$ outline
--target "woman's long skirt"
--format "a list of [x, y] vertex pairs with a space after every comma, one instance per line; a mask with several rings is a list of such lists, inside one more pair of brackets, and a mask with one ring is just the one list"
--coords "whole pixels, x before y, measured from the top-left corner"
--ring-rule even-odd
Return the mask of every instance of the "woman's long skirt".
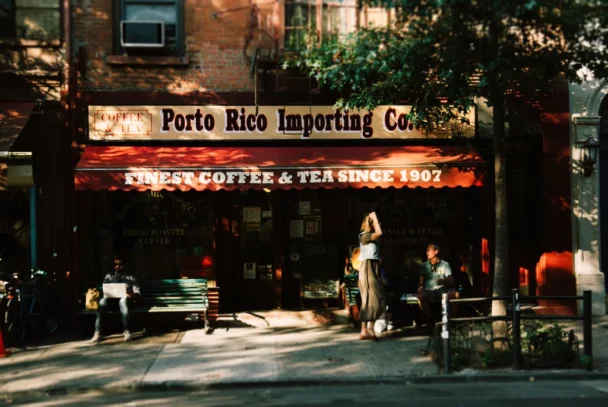
[[362, 302], [360, 313], [360, 318], [361, 322], [374, 321], [378, 319], [383, 319], [386, 311], [386, 296], [384, 287], [380, 275], [379, 260], [364, 260], [359, 271], [358, 283], [360, 291]]

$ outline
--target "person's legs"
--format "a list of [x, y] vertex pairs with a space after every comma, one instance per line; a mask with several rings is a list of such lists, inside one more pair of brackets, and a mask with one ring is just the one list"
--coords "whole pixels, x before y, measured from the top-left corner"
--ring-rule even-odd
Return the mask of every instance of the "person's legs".
[[106, 298], [102, 298], [99, 302], [97, 311], [97, 315], [95, 325], [95, 332], [92, 341], [96, 342], [101, 340], [102, 336], [103, 324], [103, 320], [107, 311], [109, 304], [109, 300]]
[[425, 291], [419, 294], [418, 296], [420, 307], [428, 318], [428, 332], [429, 338], [426, 347], [420, 350], [423, 355], [429, 355], [433, 347], [436, 340], [437, 340], [438, 328], [434, 319], [433, 318], [431, 304], [441, 303], [442, 292], [438, 290], [434, 291]]
[[427, 317], [431, 326], [435, 324], [432, 313], [431, 304], [440, 304], [442, 299], [442, 293], [440, 290], [430, 291], [426, 290], [418, 294], [418, 298], [420, 307]]
[[424, 313], [430, 322], [431, 320], [432, 322], [432, 312], [430, 306], [430, 291], [425, 290], [417, 294], [419, 304], [420, 308]]
[[375, 321], [361, 321], [361, 328], [360, 339], [376, 339], [375, 333], [374, 330], [374, 325]]
[[368, 335], [367, 328], [368, 321], [360, 321], [361, 325], [361, 330], [360, 334], [361, 336], [365, 336]]
[[359, 273], [358, 280], [358, 286], [360, 291], [361, 305], [359, 314], [361, 326], [360, 339], [364, 339], [369, 337], [370, 335], [367, 328], [369, 321], [369, 312], [368, 308], [369, 298], [369, 284], [368, 280], [369, 266], [369, 261], [364, 261], [361, 266]]
[[130, 333], [129, 318], [129, 299], [127, 297], [119, 299], [119, 307], [123, 329], [125, 337], [125, 340], [129, 340], [131, 335]]

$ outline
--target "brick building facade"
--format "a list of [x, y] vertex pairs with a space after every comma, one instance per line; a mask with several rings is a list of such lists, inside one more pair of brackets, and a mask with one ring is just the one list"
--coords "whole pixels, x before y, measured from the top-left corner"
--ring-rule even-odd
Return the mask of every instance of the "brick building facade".
[[[73, 141], [80, 145], [101, 143], [89, 140], [88, 108], [95, 105], [187, 105], [191, 106], [252, 105], [332, 105], [336, 97], [319, 90], [313, 81], [281, 70], [280, 59], [292, 51], [297, 51], [311, 40], [328, 41], [366, 24], [390, 24], [392, 13], [376, 9], [357, 9], [357, 1], [331, 2], [316, 1], [300, 2], [287, 0], [261, 1], [238, 0], [234, 1], [190, 0], [177, 1], [81, 0], [72, 9], [73, 30], [72, 37], [77, 75], [77, 98], [73, 118], [78, 130], [72, 132]], [[513, 227], [511, 232], [512, 250], [510, 257], [512, 285], [517, 286], [518, 274], [523, 285], [543, 293], [571, 293], [572, 283], [570, 240], [557, 238], [563, 233], [548, 232], [556, 222], [546, 221], [548, 214], [555, 212], [564, 219], [562, 231], [570, 229], [561, 203], [569, 201], [569, 189], [560, 189], [547, 173], [547, 168], [567, 168], [568, 162], [560, 146], [567, 141], [567, 119], [558, 114], [568, 110], [547, 105], [545, 125], [548, 130], [544, 138], [516, 141], [510, 157], [513, 206], [511, 216], [518, 224], [537, 225], [532, 228]], [[135, 48], [124, 46], [128, 36], [123, 21], [151, 21], [164, 22], [165, 44], [163, 48]], [[87, 249], [81, 243], [73, 265], [82, 277], [91, 268], [100, 269], [102, 264], [85, 260], [106, 253], [98, 260], [103, 263], [117, 246], [109, 241]], [[481, 216], [475, 231], [486, 236], [491, 251], [491, 212]], [[94, 232], [78, 220], [80, 236], [110, 235], [110, 228], [103, 224]], [[283, 247], [268, 262], [279, 263], [292, 249]], [[486, 291], [490, 286], [482, 272], [476, 285]], [[568, 100], [558, 85], [553, 91], [558, 100]], [[210, 146], [206, 141], [182, 142], [186, 146]], [[466, 256], [462, 249], [450, 254], [456, 262]], [[491, 194], [477, 202], [491, 209]], [[474, 260], [464, 267], [476, 268], [481, 260]], [[335, 141], [336, 145], [352, 146], [358, 143]], [[477, 252], [484, 243], [480, 241], [472, 243]], [[492, 257], [488, 256], [486, 269], [491, 270]], [[290, 267], [289, 261], [282, 260], [284, 269]], [[90, 206], [80, 202], [79, 211]], [[91, 195], [85, 199], [98, 200], [98, 195]], [[538, 205], [525, 205], [526, 201], [538, 202]], [[404, 141], [396, 141], [391, 145], [400, 146]], [[284, 283], [284, 290], [295, 290]], [[227, 141], [216, 145], [234, 145]], [[259, 143], [254, 145], [267, 146], [272, 144]], [[242, 265], [232, 264], [235, 269]]]
[[[264, 147], [326, 147], [332, 145], [348, 148], [362, 145], [360, 140], [315, 141], [295, 140], [220, 141], [178, 139], [171, 141], [95, 140], [90, 137], [89, 109], [93, 106], [292, 106], [332, 106], [336, 96], [320, 90], [313, 81], [280, 69], [281, 58], [305, 45], [312, 29], [314, 40], [326, 41], [366, 24], [390, 24], [392, 13], [374, 9], [358, 9], [356, 0], [339, 2], [275, 0], [108, 0], [46, 1], [51, 9], [45, 17], [19, 17], [27, 7], [25, 0], [14, 2], [24, 9], [15, 13], [14, 21], [44, 21], [50, 15], [58, 17], [47, 33], [68, 32], [64, 42], [35, 40], [37, 45], [2, 43], [15, 51], [9, 59], [15, 71], [40, 72], [38, 64], [26, 69], [16, 56], [30, 55], [51, 77], [40, 83], [28, 78], [23, 89], [12, 85], [24, 75], [0, 76], [14, 94], [9, 100], [48, 100], [45, 118], [49, 132], [36, 143], [40, 158], [39, 185], [39, 264], [73, 276], [73, 298], [79, 298], [82, 281], [98, 279], [121, 244], [116, 237], [116, 214], [125, 209], [131, 196], [126, 193], [82, 191], [74, 192], [74, 167], [87, 147], [129, 146], [155, 149], [176, 146], [188, 148]], [[550, 229], [570, 231], [564, 202], [570, 202], [568, 183], [551, 181], [555, 167], [565, 171], [569, 164], [569, 154], [562, 144], [567, 141], [567, 109], [557, 105], [547, 108], [546, 137], [515, 143], [510, 154], [510, 193], [514, 202], [510, 216], [530, 228], [513, 227], [511, 237], [513, 250], [510, 257], [512, 285], [528, 285], [532, 292], [553, 293], [549, 283], [553, 275], [572, 286], [571, 243]], [[342, 256], [353, 242], [342, 232], [360, 220], [357, 207], [374, 201], [379, 207], [421, 200], [418, 192], [403, 189], [394, 196], [368, 196], [363, 192], [352, 192], [353, 198], [327, 191], [316, 195], [309, 191], [255, 195], [245, 204], [233, 195], [229, 197], [200, 192], [190, 201], [200, 212], [209, 205], [209, 219], [199, 221], [197, 236], [204, 236], [228, 218], [228, 229], [239, 214], [218, 215], [230, 205], [281, 209], [286, 216], [274, 219], [273, 236], [284, 243], [266, 245], [274, 250], [269, 258], [255, 260], [272, 266], [273, 286], [233, 287], [232, 304], [237, 296], [247, 297], [252, 290], [266, 293], [271, 303], [250, 302], [251, 307], [298, 306], [300, 301], [285, 297], [288, 291], [297, 296], [298, 287], [280, 280], [282, 274], [296, 280], [295, 258], [319, 248], [291, 244], [288, 231], [294, 203], [303, 200], [313, 207], [311, 215], [338, 219], [348, 207], [348, 217], [322, 230], [323, 238], [312, 243], [335, 243], [335, 268], [341, 274]], [[466, 229], [470, 243], [456, 234], [446, 238], [446, 251], [465, 273], [477, 268], [480, 274], [474, 284], [483, 291], [490, 287], [492, 236], [491, 183], [475, 196], [445, 188], [438, 198], [429, 198], [433, 189], [426, 191], [424, 199], [441, 207], [446, 201], [459, 203], [449, 210], [473, 210], [476, 224], [453, 224], [453, 230]], [[133, 268], [149, 269], [151, 263], [164, 264], [165, 269], [181, 268], [193, 258], [206, 260], [206, 245], [185, 245], [165, 254], [163, 246], [147, 252], [148, 261], [133, 260]], [[415, 147], [440, 149], [451, 141], [445, 140], [370, 140], [367, 146], [403, 148]], [[224, 282], [243, 274], [246, 252], [231, 264], [230, 252], [239, 245], [225, 249], [223, 268], [237, 269]], [[149, 219], [164, 219], [167, 209], [142, 207]], [[420, 254], [420, 247], [412, 247], [395, 257], [395, 262], [410, 263], [400, 257]], [[485, 144], [481, 120], [476, 131], [476, 141]], [[128, 241], [128, 256], [141, 248]], [[20, 32], [35, 36], [43, 31], [31, 28]], [[405, 221], [395, 224], [395, 233], [404, 229]], [[129, 46], [133, 41], [146, 42], [147, 46]], [[327, 198], [344, 207], [328, 206]], [[554, 93], [568, 100], [561, 88]], [[181, 196], [171, 204], [188, 201]], [[553, 220], [565, 218], [562, 227]], [[217, 234], [210, 247], [221, 241]], [[493, 178], [490, 168], [485, 180]], [[212, 258], [214, 268], [220, 259]], [[327, 256], [334, 248], [325, 248]], [[49, 115], [52, 110], [62, 114]]]

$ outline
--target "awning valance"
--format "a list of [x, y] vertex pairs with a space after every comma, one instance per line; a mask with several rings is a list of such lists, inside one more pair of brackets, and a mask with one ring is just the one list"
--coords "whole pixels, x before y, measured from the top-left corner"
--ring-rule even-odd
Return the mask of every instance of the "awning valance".
[[[0, 103], [0, 190], [6, 189], [9, 184], [9, 160], [13, 157], [20, 157], [27, 156], [27, 158], [31, 158], [31, 152], [27, 151], [12, 151], [14, 145], [22, 130], [25, 126], [31, 114], [34, 107], [34, 103], [16, 103]], [[21, 182], [23, 178], [31, 179], [31, 162], [24, 166], [18, 165], [13, 178]], [[18, 182], [19, 186], [23, 186], [29, 183]], [[27, 174], [25, 177], [21, 174], [23, 171]]]
[[457, 146], [418, 146], [374, 147], [370, 146], [330, 147], [167, 147], [141, 146], [88, 146], [75, 170], [75, 184], [77, 190], [178, 190], [289, 189], [320, 188], [457, 187], [482, 186], [483, 171], [478, 167], [485, 162], [471, 147]]

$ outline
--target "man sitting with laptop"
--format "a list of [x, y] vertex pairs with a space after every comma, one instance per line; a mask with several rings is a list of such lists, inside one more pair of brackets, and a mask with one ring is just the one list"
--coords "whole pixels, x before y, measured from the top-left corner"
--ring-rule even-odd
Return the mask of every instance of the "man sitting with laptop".
[[139, 285], [135, 276], [125, 273], [125, 262], [123, 258], [117, 256], [114, 260], [114, 271], [106, 275], [103, 282], [103, 298], [100, 300], [97, 312], [97, 317], [95, 325], [95, 332], [91, 342], [99, 342], [103, 339], [102, 332], [102, 322], [109, 307], [115, 307], [117, 305], [120, 312], [124, 333], [124, 338], [125, 342], [131, 340], [131, 335], [129, 327], [129, 308], [132, 304], [141, 294]]

